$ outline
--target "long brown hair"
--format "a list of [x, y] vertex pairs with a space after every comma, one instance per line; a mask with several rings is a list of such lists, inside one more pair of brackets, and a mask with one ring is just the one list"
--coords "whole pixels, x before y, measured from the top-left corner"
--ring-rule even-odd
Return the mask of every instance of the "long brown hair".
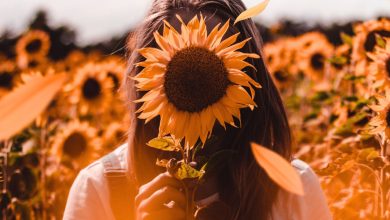
[[[272, 81], [263, 59], [250, 59], [249, 61], [258, 71], [247, 69], [246, 72], [255, 80], [261, 84], [262, 88], [256, 90], [255, 101], [259, 107], [253, 111], [246, 109], [241, 110], [242, 123], [240, 129], [228, 127], [223, 143], [226, 148], [237, 150], [237, 155], [218, 176], [219, 187], [221, 198], [234, 210], [231, 219], [270, 219], [273, 205], [276, 200], [279, 188], [271, 181], [262, 168], [258, 166], [253, 157], [250, 148], [250, 142], [256, 142], [273, 150], [289, 160], [291, 156], [291, 137], [290, 130], [282, 101], [276, 87]], [[134, 64], [144, 59], [138, 54], [136, 49], [155, 45], [153, 32], [161, 30], [164, 19], [168, 20], [180, 11], [187, 13], [205, 13], [214, 14], [223, 20], [233, 20], [246, 9], [241, 0], [154, 0], [146, 19], [131, 38], [135, 44], [129, 51], [128, 73], [123, 86], [128, 96], [127, 102], [131, 118], [131, 124], [128, 135], [129, 149], [129, 166], [131, 175], [138, 186], [151, 180], [160, 170], [154, 165], [158, 153], [152, 149], [145, 147], [146, 142], [157, 136], [159, 119], [154, 119], [146, 125], [143, 120], [138, 119], [135, 110], [140, 107], [132, 102], [136, 99], [142, 97], [143, 93], [137, 92], [130, 77], [136, 75], [140, 70]], [[256, 53], [262, 55], [262, 41], [259, 33], [253, 21], [249, 19], [235, 25], [236, 29], [240, 32], [241, 40], [251, 37], [252, 38], [241, 51], [248, 53]]]

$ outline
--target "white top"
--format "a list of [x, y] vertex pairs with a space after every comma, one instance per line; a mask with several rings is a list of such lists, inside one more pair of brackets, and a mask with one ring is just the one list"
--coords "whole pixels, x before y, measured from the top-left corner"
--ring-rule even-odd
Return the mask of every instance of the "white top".
[[[109, 203], [109, 189], [103, 172], [104, 170], [103, 165], [99, 159], [80, 171], [71, 188], [64, 213], [63, 220], [108, 220], [115, 219]], [[305, 195], [300, 196], [281, 190], [277, 201], [272, 211], [273, 216], [273, 220], [328, 220], [332, 219], [327, 203], [326, 199], [321, 189], [318, 178], [310, 166], [301, 160], [294, 159], [291, 164], [297, 171], [302, 179]], [[114, 154], [117, 155], [123, 167], [127, 167], [127, 144], [123, 144], [114, 151]]]

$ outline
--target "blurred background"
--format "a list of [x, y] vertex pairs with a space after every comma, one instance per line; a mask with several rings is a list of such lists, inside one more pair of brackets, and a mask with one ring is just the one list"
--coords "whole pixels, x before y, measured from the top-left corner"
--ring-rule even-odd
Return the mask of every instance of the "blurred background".
[[[2, 166], [0, 177], [2, 191], [0, 205], [2, 219], [61, 219], [69, 188], [80, 169], [125, 142], [128, 122], [123, 96], [118, 90], [126, 68], [125, 49], [128, 36], [143, 19], [152, 1], [118, 0], [109, 1], [95, 0], [0, 0], [0, 98], [29, 81], [32, 76], [37, 77], [64, 72], [72, 76], [45, 112], [28, 128], [10, 140], [0, 142], [0, 162]], [[375, 95], [384, 93], [384, 89], [372, 86], [370, 75], [374, 66], [383, 63], [383, 57], [390, 57], [390, 39], [386, 50], [386, 37], [390, 37], [390, 0], [271, 0], [267, 9], [254, 19], [265, 43], [265, 58], [273, 79], [283, 98], [295, 138], [294, 151], [296, 156], [309, 163], [319, 176], [335, 219], [390, 219], [390, 170], [389, 159], [379, 134], [368, 134], [369, 121], [377, 114], [367, 106], [375, 102]], [[261, 0], [243, 0], [248, 7], [258, 4]], [[390, 76], [390, 65], [382, 71]], [[367, 52], [374, 55], [366, 57]]]

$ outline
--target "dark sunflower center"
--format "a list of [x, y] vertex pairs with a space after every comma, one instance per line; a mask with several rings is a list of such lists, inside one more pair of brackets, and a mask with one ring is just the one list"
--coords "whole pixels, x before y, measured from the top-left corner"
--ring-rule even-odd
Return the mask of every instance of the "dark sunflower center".
[[190, 112], [198, 112], [220, 100], [225, 94], [229, 83], [227, 70], [224, 65], [223, 61], [214, 53], [204, 48], [194, 47], [189, 47], [178, 52], [173, 56], [167, 67], [164, 86], [168, 100], [180, 110]]
[[314, 54], [311, 58], [311, 65], [314, 69], [319, 70], [323, 69], [324, 67], [324, 56], [321, 54], [319, 53]]
[[117, 91], [119, 88], [119, 80], [118, 78], [114, 73], [110, 72], [108, 74], [108, 78], [109, 76], [112, 80], [114, 85], [113, 90], [113, 91]]
[[101, 86], [98, 80], [97, 80], [93, 78], [88, 78], [85, 82], [82, 88], [83, 96], [87, 99], [93, 99], [98, 98], [101, 92]]
[[0, 88], [7, 89], [11, 89], [13, 86], [13, 77], [12, 73], [6, 72], [0, 72]]
[[41, 40], [36, 39], [36, 40], [31, 41], [28, 45], [27, 43], [26, 50], [26, 51], [30, 53], [34, 53], [38, 52], [41, 48], [42, 44]]
[[388, 77], [390, 77], [390, 58], [388, 58], [386, 62], [386, 69]]
[[30, 68], [34, 68], [38, 67], [39, 63], [38, 61], [34, 60], [30, 61], [29, 60], [28, 67]]
[[275, 72], [274, 75], [275, 79], [279, 82], [286, 82], [288, 80], [289, 76], [287, 72], [280, 70], [279, 70]]
[[63, 148], [63, 153], [71, 157], [78, 157], [86, 150], [87, 146], [87, 141], [84, 135], [80, 133], [77, 132], [73, 133], [64, 141]]
[[376, 36], [377, 34], [383, 37], [390, 37], [390, 31], [383, 30], [379, 30], [377, 31], [373, 31], [368, 34], [365, 42], [364, 45], [365, 50], [369, 52], [372, 52], [377, 42], [376, 41]]
[[390, 110], [388, 110], [386, 114], [386, 119], [387, 127], [390, 127]]
[[269, 56], [268, 59], [268, 63], [273, 63], [271, 62], [275, 59], [274, 58], [273, 56]]

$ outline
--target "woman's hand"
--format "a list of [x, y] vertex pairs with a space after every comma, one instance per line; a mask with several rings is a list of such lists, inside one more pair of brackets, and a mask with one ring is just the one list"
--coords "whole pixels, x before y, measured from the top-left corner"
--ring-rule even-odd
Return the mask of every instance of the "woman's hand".
[[153, 180], [146, 184], [140, 187], [138, 194], [135, 198], [135, 214], [136, 220], [173, 220], [175, 219], [180, 220], [185, 219], [185, 215], [186, 199], [184, 192], [180, 191], [183, 187], [182, 183], [176, 179], [171, 176], [168, 172], [156, 176]]

